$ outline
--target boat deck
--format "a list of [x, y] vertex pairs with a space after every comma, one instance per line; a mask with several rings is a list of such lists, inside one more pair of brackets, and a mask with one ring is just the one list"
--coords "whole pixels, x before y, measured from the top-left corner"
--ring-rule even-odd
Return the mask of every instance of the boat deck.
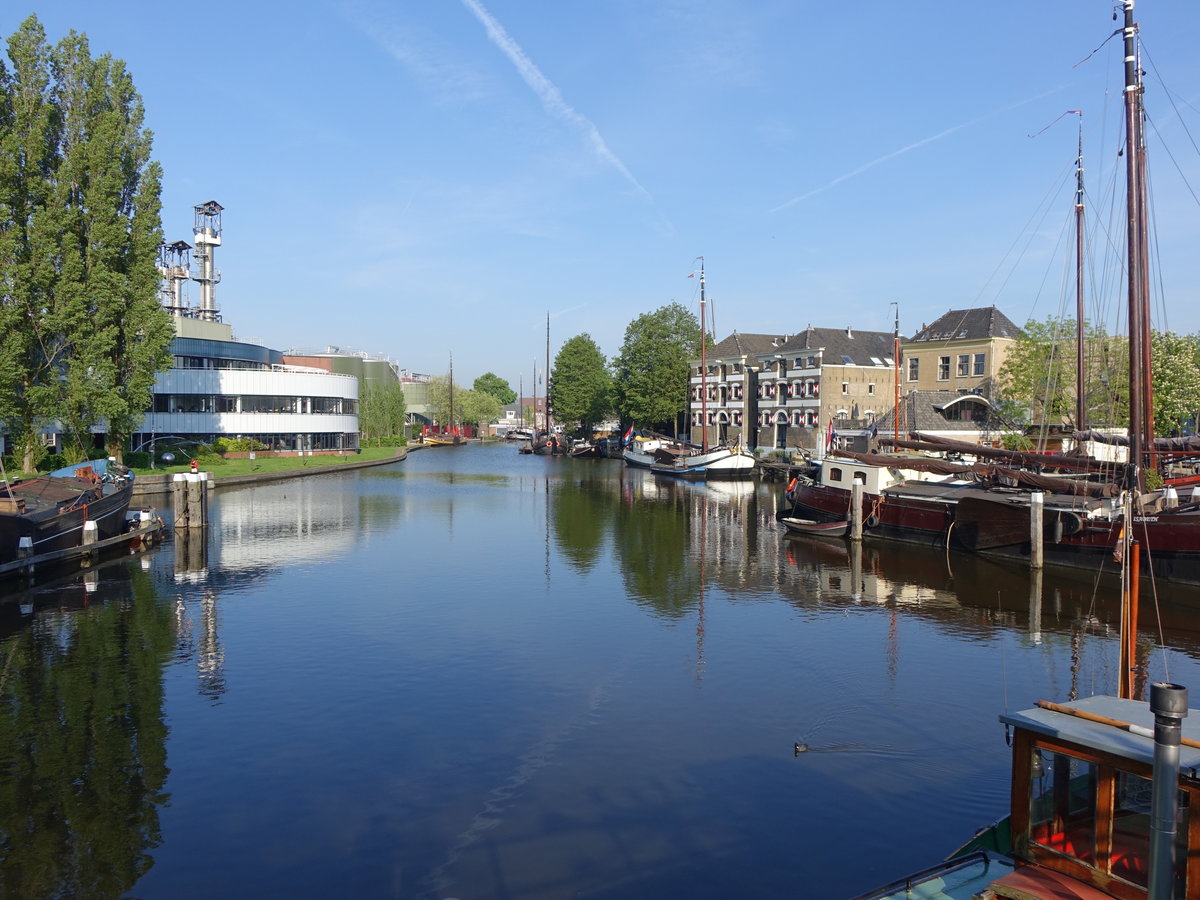
[[982, 851], [966, 857], [951, 860], [898, 881], [870, 893], [861, 895], [853, 900], [913, 900], [918, 897], [927, 900], [971, 900], [980, 895], [998, 878], [1012, 873], [1014, 866], [1010, 859]]

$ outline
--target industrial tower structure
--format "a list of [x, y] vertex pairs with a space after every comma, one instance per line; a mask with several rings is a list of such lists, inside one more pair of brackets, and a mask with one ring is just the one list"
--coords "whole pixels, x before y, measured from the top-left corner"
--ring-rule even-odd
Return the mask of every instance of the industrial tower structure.
[[215, 268], [214, 254], [215, 248], [221, 244], [221, 214], [223, 207], [215, 201], [209, 201], [194, 207], [194, 225], [195, 247], [193, 254], [193, 259], [198, 270], [191, 278], [201, 285], [201, 300], [197, 317], [203, 320], [217, 322], [221, 321], [215, 298], [215, 285], [221, 281], [220, 271]]
[[181, 317], [187, 314], [188, 310], [185, 286], [190, 277], [190, 257], [191, 245], [181, 239], [169, 244], [163, 243], [160, 247], [157, 267], [161, 277], [160, 298], [161, 305], [173, 315]]

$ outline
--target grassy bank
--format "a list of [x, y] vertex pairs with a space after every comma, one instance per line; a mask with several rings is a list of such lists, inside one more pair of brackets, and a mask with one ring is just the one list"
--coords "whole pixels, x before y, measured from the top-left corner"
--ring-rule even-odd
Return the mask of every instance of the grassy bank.
[[[299, 469], [334, 466], [342, 464], [388, 459], [394, 457], [400, 448], [392, 447], [366, 448], [357, 453], [298, 457], [271, 457], [252, 460], [245, 458], [224, 459], [219, 457], [208, 457], [200, 459], [200, 468], [216, 477], [283, 472]], [[160, 475], [190, 472], [190, 464], [133, 469], [137, 475]]]

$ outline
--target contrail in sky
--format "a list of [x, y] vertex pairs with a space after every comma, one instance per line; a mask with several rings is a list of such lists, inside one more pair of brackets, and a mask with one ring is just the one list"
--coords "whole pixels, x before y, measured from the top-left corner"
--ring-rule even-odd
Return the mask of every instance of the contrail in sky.
[[1021, 106], [1056, 92], [1055, 88], [949, 128], [939, 133], [916, 142], [864, 164], [853, 170], [821, 186], [789, 200], [769, 210], [772, 213], [780, 211], [825, 191], [863, 172], [892, 159], [998, 114]]
[[567, 103], [556, 86], [547, 78], [503, 27], [478, 0], [462, 0], [463, 5], [467, 7], [485, 28], [489, 38], [510, 60], [526, 83], [538, 96], [549, 113], [583, 131], [597, 156], [615, 168], [640, 194], [652, 200], [649, 194], [620, 160], [609, 148], [593, 123]]

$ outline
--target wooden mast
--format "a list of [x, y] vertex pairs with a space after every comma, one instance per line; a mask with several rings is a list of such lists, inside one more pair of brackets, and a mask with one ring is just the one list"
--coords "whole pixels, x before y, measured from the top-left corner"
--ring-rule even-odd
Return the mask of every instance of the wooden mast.
[[701, 338], [701, 406], [702, 410], [701, 425], [701, 431], [702, 437], [701, 446], [703, 454], [708, 452], [707, 417], [707, 384], [705, 304], [705, 283], [704, 260], [700, 257], [701, 264], [700, 279], [700, 316]]
[[1134, 0], [1123, 0], [1124, 16], [1123, 34], [1124, 40], [1127, 203], [1127, 271], [1130, 356], [1129, 492], [1126, 497], [1121, 535], [1122, 579], [1122, 621], [1118, 692], [1121, 697], [1136, 699], [1134, 678], [1137, 656], [1137, 621], [1140, 551], [1134, 532], [1134, 517], [1138, 503], [1132, 492], [1142, 492], [1145, 487], [1146, 452], [1152, 445], [1152, 422], [1150, 388], [1148, 269], [1146, 237], [1146, 197], [1143, 118], [1143, 93], [1138, 55], [1138, 29], [1133, 17]]
[[893, 360], [894, 358], [894, 407], [893, 411], [894, 439], [899, 442], [900, 436], [900, 425], [899, 421], [900, 409], [900, 391], [901, 373], [899, 316], [898, 311], [898, 302], [893, 302], [895, 309]]
[[454, 395], [453, 364], [452, 353], [451, 351], [449, 365], [449, 430], [451, 435], [457, 435], [454, 422]]
[[546, 412], [545, 416], [546, 430], [548, 435], [551, 431], [550, 404], [549, 390], [550, 392], [550, 315], [547, 311], [546, 322], [546, 357], [545, 380], [545, 394]]
[[1125, 86], [1124, 90], [1127, 194], [1127, 258], [1129, 365], [1130, 382], [1129, 463], [1131, 467], [1131, 483], [1140, 491], [1145, 487], [1145, 384], [1149, 382], [1144, 345], [1146, 336], [1144, 287], [1146, 283], [1142, 218], [1145, 210], [1143, 177], [1144, 171], [1141, 163], [1142, 143], [1142, 90], [1137, 51], [1137, 27], [1133, 18], [1133, 0], [1123, 0], [1124, 14], [1123, 34], [1124, 38]]
[[1076, 174], [1075, 220], [1076, 230], [1076, 313], [1077, 351], [1076, 355], [1077, 393], [1076, 420], [1075, 429], [1079, 431], [1087, 431], [1085, 363], [1084, 244], [1084, 199], [1082, 145], [1082, 111], [1074, 110], [1079, 117], [1079, 131]]

